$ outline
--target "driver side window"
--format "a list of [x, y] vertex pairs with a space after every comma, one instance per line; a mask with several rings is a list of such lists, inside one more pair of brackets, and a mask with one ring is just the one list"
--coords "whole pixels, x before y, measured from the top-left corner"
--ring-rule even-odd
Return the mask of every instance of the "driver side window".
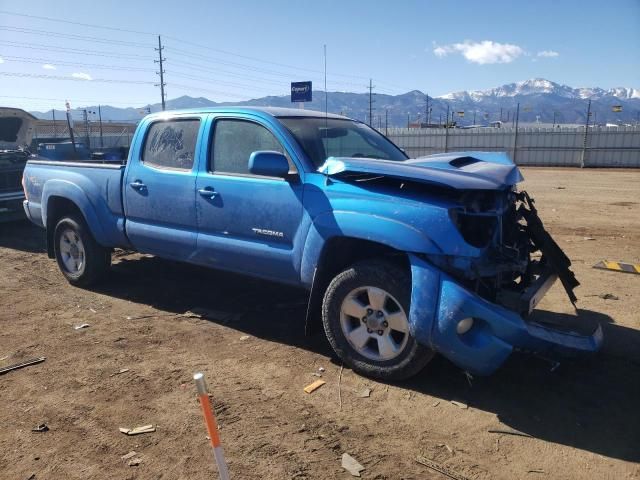
[[209, 161], [209, 170], [218, 173], [228, 173], [246, 175], [250, 175], [248, 168], [249, 157], [255, 151], [276, 151], [284, 154], [289, 161], [290, 169], [294, 168], [288, 155], [280, 143], [268, 129], [256, 123], [244, 120], [223, 118], [216, 121], [214, 127], [212, 151]]

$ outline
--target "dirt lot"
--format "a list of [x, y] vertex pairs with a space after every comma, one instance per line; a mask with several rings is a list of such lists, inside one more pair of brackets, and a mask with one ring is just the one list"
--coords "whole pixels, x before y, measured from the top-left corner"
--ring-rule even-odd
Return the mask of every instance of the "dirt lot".
[[[340, 466], [341, 453], [348, 452], [364, 465], [363, 479], [442, 479], [447, 478], [415, 462], [417, 454], [439, 462], [471, 479], [640, 478], [640, 276], [591, 269], [602, 258], [640, 263], [640, 171], [580, 171], [565, 169], [527, 169], [525, 186], [535, 198], [547, 226], [572, 259], [581, 287], [577, 290], [582, 321], [603, 323], [606, 344], [600, 356], [563, 361], [554, 371], [549, 361], [515, 354], [495, 376], [468, 381], [462, 371], [438, 357], [416, 378], [403, 384], [389, 385], [368, 380], [340, 367], [321, 336], [304, 337], [303, 326], [305, 297], [300, 291], [140, 255], [119, 255], [107, 282], [90, 292], [69, 286], [45, 253], [42, 232], [26, 223], [0, 225], [0, 367], [34, 356], [47, 356], [46, 362], [0, 376], [0, 478], [5, 479], [211, 479], [215, 473], [191, 378], [195, 371], [204, 371], [209, 381], [232, 478], [352, 478]], [[541, 304], [538, 314], [548, 321], [572, 315], [572, 308], [557, 285]], [[137, 436], [124, 436], [117, 428], [157, 423], [157, 432]], [[302, 392], [320, 366], [327, 384], [310, 395]], [[130, 466], [120, 457], [135, 449], [141, 465]], [[185, 311], [208, 308], [206, 318], [185, 317]], [[488, 432], [515, 428], [527, 437]], [[44, 422], [51, 428], [47, 433], [33, 433], [30, 429]], [[369, 399], [358, 396], [366, 387], [372, 390]], [[74, 324], [90, 323], [87, 329], [74, 330]], [[599, 298], [607, 292], [616, 295], [617, 300]], [[453, 404], [452, 400], [469, 404], [466, 410]]]

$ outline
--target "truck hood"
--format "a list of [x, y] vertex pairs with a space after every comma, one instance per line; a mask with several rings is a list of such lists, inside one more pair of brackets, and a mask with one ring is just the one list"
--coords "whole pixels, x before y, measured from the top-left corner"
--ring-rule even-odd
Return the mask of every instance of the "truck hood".
[[331, 157], [319, 168], [319, 172], [332, 176], [348, 175], [349, 173], [362, 174], [370, 174], [374, 176], [387, 176], [416, 182], [432, 184], [462, 190], [504, 190], [523, 180], [521, 173], [517, 167], [505, 153], [491, 152], [456, 152], [434, 155], [401, 161], [394, 161], [364, 158], [341, 158]]
[[5, 107], [0, 107], [0, 150], [16, 150], [21, 147], [25, 147], [30, 145], [32, 139], [36, 117], [21, 109]]

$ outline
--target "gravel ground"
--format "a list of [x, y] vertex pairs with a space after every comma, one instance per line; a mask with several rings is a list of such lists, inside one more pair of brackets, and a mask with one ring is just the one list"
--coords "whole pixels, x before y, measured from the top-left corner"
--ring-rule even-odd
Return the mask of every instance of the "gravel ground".
[[[524, 169], [524, 187], [534, 196], [546, 225], [574, 262], [574, 271], [583, 285], [577, 289], [580, 323], [604, 325], [605, 349], [598, 356], [563, 360], [557, 368], [548, 360], [515, 354], [493, 377], [469, 379], [447, 360], [437, 356], [418, 377], [400, 384], [382, 384], [341, 369], [322, 336], [304, 337], [305, 293], [251, 279], [169, 262], [148, 256], [119, 252], [108, 280], [92, 291], [70, 287], [46, 255], [42, 232], [26, 222], [0, 225], [0, 367], [31, 357], [46, 356], [46, 362], [0, 376], [0, 477], [8, 479], [207, 479], [216, 477], [191, 377], [197, 370], [207, 374], [232, 479], [352, 478], [340, 465], [341, 453], [348, 452], [364, 466], [363, 479], [440, 479], [446, 477], [414, 461], [419, 454], [471, 479], [507, 479], [640, 478], [640, 316], [640, 276], [592, 269], [601, 258], [640, 263], [640, 171], [551, 169]], [[559, 286], [555, 286], [539, 307], [538, 317], [547, 321], [576, 320], [574, 311]], [[155, 424], [156, 432], [126, 437], [118, 428]], [[322, 366], [325, 385], [310, 395], [302, 391]], [[133, 450], [141, 463], [133, 467], [122, 456]], [[46, 422], [50, 431], [35, 434], [31, 428]], [[525, 436], [491, 431], [521, 431]], [[74, 330], [80, 323], [89, 323], [89, 328]], [[608, 292], [618, 299], [600, 298]], [[206, 312], [201, 318], [188, 311]]]

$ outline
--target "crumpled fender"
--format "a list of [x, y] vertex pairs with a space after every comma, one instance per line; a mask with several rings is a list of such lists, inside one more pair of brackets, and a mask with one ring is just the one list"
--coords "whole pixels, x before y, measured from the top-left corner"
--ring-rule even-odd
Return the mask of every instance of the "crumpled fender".
[[[465, 288], [448, 275], [414, 254], [408, 254], [412, 276], [411, 306], [409, 315], [410, 331], [418, 342], [435, 350], [468, 372], [480, 375], [489, 375], [502, 365], [515, 347], [532, 352], [595, 352], [602, 346], [602, 332], [599, 326], [590, 336], [557, 330], [531, 322], [525, 322], [517, 313], [487, 301]], [[461, 335], [457, 333], [456, 328], [461, 319], [474, 318], [473, 328]]]
[[[410, 332], [418, 342], [433, 349], [447, 358], [461, 368], [478, 375], [488, 375], [496, 370], [512, 352], [512, 346], [497, 337], [490, 328], [473, 328], [463, 336], [457, 335], [456, 326], [459, 321], [467, 317], [474, 317], [473, 312], [483, 315], [487, 313], [482, 305], [477, 305], [466, 291], [450, 280], [448, 276], [426, 261], [413, 254], [409, 254], [412, 277], [411, 305], [409, 314]], [[475, 312], [475, 307], [481, 311]]]

